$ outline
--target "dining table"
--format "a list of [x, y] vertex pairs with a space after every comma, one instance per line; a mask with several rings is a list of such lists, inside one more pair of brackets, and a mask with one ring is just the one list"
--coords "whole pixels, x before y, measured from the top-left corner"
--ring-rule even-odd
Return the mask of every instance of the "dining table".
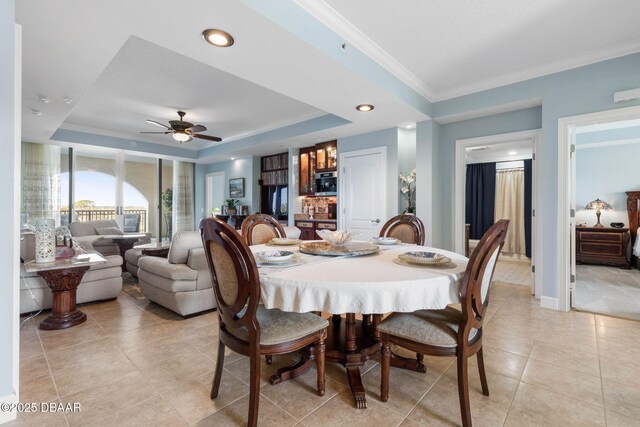
[[[342, 364], [346, 369], [356, 408], [367, 408], [366, 397], [360, 370], [366, 361], [379, 355], [381, 346], [376, 326], [387, 312], [411, 312], [424, 309], [445, 309], [447, 305], [459, 303], [459, 287], [468, 259], [462, 255], [441, 249], [408, 244], [380, 245], [375, 253], [361, 256], [327, 256], [302, 253], [297, 245], [285, 246], [268, 244], [250, 246], [252, 251], [257, 257], [261, 291], [261, 301], [267, 309], [278, 309], [290, 312], [312, 312], [329, 314], [329, 324], [326, 342], [325, 360]], [[314, 346], [301, 351], [300, 357], [294, 364], [279, 369], [270, 379], [272, 385], [303, 374], [310, 369], [314, 362]], [[410, 251], [435, 252], [450, 258], [450, 262], [436, 266], [406, 263], [400, 256]], [[295, 253], [292, 261], [286, 264], [261, 264], [259, 252], [283, 250]], [[418, 355], [413, 359], [392, 354], [392, 366], [423, 372], [427, 372], [422, 356]]]

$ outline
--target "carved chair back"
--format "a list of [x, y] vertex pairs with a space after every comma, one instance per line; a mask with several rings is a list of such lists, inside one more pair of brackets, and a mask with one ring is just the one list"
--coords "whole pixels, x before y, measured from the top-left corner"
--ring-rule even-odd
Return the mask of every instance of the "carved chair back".
[[213, 289], [216, 300], [221, 329], [238, 329], [246, 326], [251, 341], [258, 339], [259, 325], [255, 315], [260, 299], [260, 285], [258, 272], [255, 260], [252, 253], [247, 244], [237, 232], [231, 226], [217, 219], [209, 218], [201, 220], [200, 226], [204, 249], [212, 278]]
[[471, 256], [461, 283], [460, 293], [462, 310], [462, 322], [458, 332], [460, 344], [468, 342], [469, 332], [473, 329], [482, 329], [484, 317], [489, 300], [489, 293], [496, 264], [501, 250], [504, 244], [510, 220], [501, 219], [492, 226], [483, 236]]
[[392, 218], [385, 223], [380, 233], [380, 237], [391, 237], [396, 238], [405, 243], [424, 245], [425, 239], [425, 230], [424, 225], [418, 217], [414, 215], [401, 214]]
[[264, 214], [255, 214], [247, 217], [242, 224], [242, 234], [246, 240], [249, 246], [267, 243], [273, 238], [281, 237], [285, 237], [285, 232], [282, 226], [271, 216]]

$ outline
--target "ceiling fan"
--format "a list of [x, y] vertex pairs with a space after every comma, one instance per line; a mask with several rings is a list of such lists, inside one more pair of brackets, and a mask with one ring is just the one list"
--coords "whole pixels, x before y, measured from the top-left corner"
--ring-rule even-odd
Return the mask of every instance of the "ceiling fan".
[[195, 125], [189, 122], [184, 121], [183, 117], [187, 114], [183, 111], [176, 111], [180, 118], [180, 120], [173, 120], [169, 121], [170, 126], [161, 123], [150, 119], [146, 120], [146, 122], [165, 128], [167, 130], [160, 132], [139, 132], [142, 134], [171, 134], [173, 139], [180, 143], [184, 143], [192, 141], [193, 138], [198, 138], [218, 142], [222, 141], [222, 138], [199, 134], [199, 132], [203, 132], [207, 130], [206, 127], [199, 124]]

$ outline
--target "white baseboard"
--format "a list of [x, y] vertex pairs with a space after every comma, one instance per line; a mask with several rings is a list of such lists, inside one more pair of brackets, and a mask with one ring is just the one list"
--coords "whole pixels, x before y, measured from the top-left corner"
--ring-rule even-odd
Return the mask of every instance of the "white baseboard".
[[541, 296], [540, 301], [540, 307], [543, 308], [555, 310], [559, 309], [558, 299], [556, 298]]
[[[16, 419], [17, 413], [15, 410], [10, 412], [6, 412], [0, 411], [0, 424], [2, 424]], [[0, 397], [0, 404], [8, 403], [10, 404], [14, 404], [18, 403], [18, 399], [16, 393], [11, 393], [11, 394]]]

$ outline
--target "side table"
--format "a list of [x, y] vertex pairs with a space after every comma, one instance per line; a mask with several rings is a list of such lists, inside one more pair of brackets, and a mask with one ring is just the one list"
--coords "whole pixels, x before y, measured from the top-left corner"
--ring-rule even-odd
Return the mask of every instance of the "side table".
[[141, 249], [141, 254], [145, 256], [149, 256], [162, 257], [166, 258], [168, 255], [170, 245], [166, 244], [158, 243], [149, 243], [151, 244], [141, 245], [136, 248]]
[[122, 271], [125, 272], [127, 271], [125, 259], [125, 254], [127, 250], [131, 249], [138, 240], [142, 238], [146, 237], [146, 234], [125, 234], [121, 235], [105, 235], [101, 237], [104, 239], [110, 239], [114, 241], [119, 247], [120, 254], [123, 259], [123, 262], [121, 266]]
[[87, 270], [93, 265], [108, 262], [98, 254], [79, 255], [73, 258], [57, 260], [49, 263], [36, 263], [32, 261], [24, 264], [25, 272], [34, 272], [45, 279], [53, 294], [52, 310], [48, 317], [40, 323], [39, 328], [43, 330], [53, 330], [64, 329], [86, 322], [86, 314], [78, 310], [76, 306], [76, 290]]

